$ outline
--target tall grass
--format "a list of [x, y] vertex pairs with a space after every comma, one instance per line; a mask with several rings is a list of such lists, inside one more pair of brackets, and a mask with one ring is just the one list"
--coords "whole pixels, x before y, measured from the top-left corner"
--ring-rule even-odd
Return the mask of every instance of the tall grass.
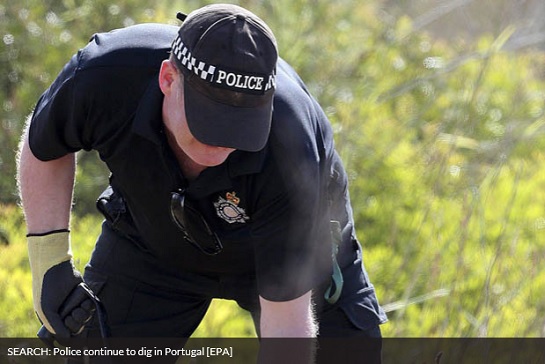
[[[543, 79], [537, 76], [544, 60], [541, 52], [518, 54], [500, 51], [510, 32], [509, 28], [496, 39], [483, 38], [473, 52], [457, 55], [441, 44], [417, 57], [417, 45], [426, 38], [413, 38], [415, 53], [401, 54], [389, 50], [387, 45], [377, 45], [376, 49], [383, 61], [382, 75], [397, 73], [398, 83], [377, 95], [362, 92], [350, 103], [338, 103], [335, 117], [342, 154], [353, 177], [351, 189], [359, 235], [365, 246], [367, 266], [390, 313], [391, 322], [384, 327], [385, 336], [452, 336], [456, 337], [519, 336], [542, 336], [545, 310], [543, 299], [544, 267], [538, 263], [544, 256], [545, 176], [543, 169], [544, 102]], [[407, 64], [411, 56], [424, 62], [412, 65], [422, 73], [416, 74], [394, 65]]]

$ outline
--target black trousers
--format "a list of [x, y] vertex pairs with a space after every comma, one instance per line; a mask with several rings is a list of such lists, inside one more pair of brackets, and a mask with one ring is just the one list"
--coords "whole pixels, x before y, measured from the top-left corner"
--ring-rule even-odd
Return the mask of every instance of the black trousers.
[[[208, 275], [174, 272], [169, 271], [150, 256], [141, 252], [132, 242], [115, 232], [105, 222], [103, 229], [84, 274], [84, 280], [100, 298], [106, 309], [111, 336], [125, 338], [189, 338], [205, 316], [212, 299], [216, 298], [236, 301], [240, 307], [251, 313], [258, 335], [259, 329], [260, 306], [255, 277], [246, 275], [240, 276]], [[379, 359], [364, 362], [380, 363], [380, 330], [378, 325], [364, 328], [357, 322], [358, 318], [350, 317], [351, 312], [339, 306], [327, 304], [323, 299], [323, 289], [316, 289], [317, 318], [319, 325], [320, 338], [324, 338], [323, 351], [339, 348], [340, 338], [370, 338], [374, 352], [368, 348], [361, 353], [363, 357]], [[91, 337], [100, 335], [96, 322], [83, 334]], [[356, 269], [355, 275], [361, 275], [356, 263], [352, 269]], [[363, 349], [359, 343], [357, 349]], [[342, 274], [353, 274], [347, 271]], [[348, 362], [342, 360], [334, 362]]]

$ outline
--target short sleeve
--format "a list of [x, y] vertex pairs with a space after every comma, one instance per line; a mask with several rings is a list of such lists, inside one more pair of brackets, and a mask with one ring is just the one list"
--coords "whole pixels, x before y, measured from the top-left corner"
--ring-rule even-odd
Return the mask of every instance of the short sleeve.
[[76, 125], [76, 121], [81, 119], [78, 113], [78, 109], [75, 103], [75, 97], [74, 93], [75, 85], [75, 78], [78, 62], [78, 55], [75, 55], [64, 67], [55, 80], [39, 99], [31, 119], [29, 134], [29, 141], [31, 150], [36, 157], [42, 160], [51, 160], [61, 157], [66, 154], [77, 151], [85, 147], [81, 135], [81, 128]]
[[130, 127], [135, 117], [143, 95], [157, 78], [161, 63], [167, 56], [178, 27], [157, 24], [140, 24], [104, 33], [96, 33], [90, 40], [65, 66], [55, 80], [39, 99], [31, 120], [29, 135], [30, 147], [37, 158], [44, 160], [51, 160], [79, 150], [97, 150], [103, 157], [110, 154], [116, 147], [118, 140]]
[[322, 128], [328, 125], [316, 103], [296, 81], [279, 71], [279, 82], [275, 104], [275, 112], [269, 145], [271, 161], [267, 165], [264, 178], [267, 182], [262, 188], [262, 202], [255, 216], [254, 226], [256, 266], [259, 294], [266, 299], [273, 301], [287, 301], [297, 298], [328, 279], [331, 271], [331, 238], [328, 209], [327, 182], [329, 176], [324, 146]]

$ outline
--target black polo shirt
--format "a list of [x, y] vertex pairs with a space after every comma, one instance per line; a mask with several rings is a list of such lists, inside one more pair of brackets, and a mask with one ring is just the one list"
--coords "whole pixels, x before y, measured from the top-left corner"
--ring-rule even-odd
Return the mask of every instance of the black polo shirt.
[[[207, 274], [256, 274], [260, 295], [271, 300], [285, 300], [294, 299], [327, 279], [331, 273], [331, 250], [330, 219], [339, 220], [344, 228], [352, 223], [345, 172], [333, 146], [332, 130], [326, 117], [293, 70], [283, 61], [279, 60], [272, 129], [266, 148], [256, 153], [236, 151], [221, 165], [207, 169], [195, 180], [189, 183], [180, 171], [166, 142], [161, 115], [163, 97], [157, 80], [160, 63], [167, 58], [178, 27], [154, 24], [143, 24], [93, 36], [89, 44], [75, 55], [40, 99], [35, 109], [30, 129], [30, 146], [35, 156], [45, 162], [79, 150], [96, 150], [111, 172], [111, 185], [124, 199], [128, 224], [121, 226], [140, 248], [174, 269]], [[181, 233], [170, 217], [170, 193], [181, 187], [187, 188], [186, 198], [203, 214], [224, 245], [223, 253], [208, 257], [183, 240]], [[349, 231], [343, 244], [349, 250], [356, 246], [353, 231]], [[243, 134], [244, 129], [231, 132]]]

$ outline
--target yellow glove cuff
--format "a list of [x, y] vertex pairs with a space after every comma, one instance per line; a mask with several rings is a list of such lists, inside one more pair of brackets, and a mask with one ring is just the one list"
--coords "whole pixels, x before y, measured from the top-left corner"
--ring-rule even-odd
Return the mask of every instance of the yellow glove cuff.
[[34, 308], [42, 322], [50, 332], [54, 334], [55, 332], [48, 322], [41, 307], [42, 286], [45, 273], [52, 267], [61, 263], [72, 259], [72, 254], [70, 246], [69, 231], [61, 231], [43, 235], [32, 235], [27, 237], [27, 241], [32, 278], [33, 296]]

